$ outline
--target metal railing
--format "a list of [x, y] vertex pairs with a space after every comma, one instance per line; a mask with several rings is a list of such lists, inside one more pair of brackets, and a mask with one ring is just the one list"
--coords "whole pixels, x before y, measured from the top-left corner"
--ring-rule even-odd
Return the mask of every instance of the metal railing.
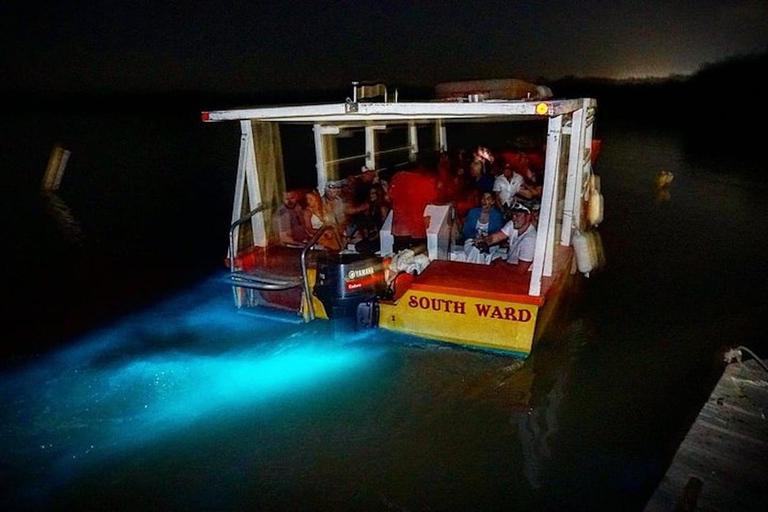
[[342, 243], [338, 233], [333, 225], [325, 224], [317, 230], [317, 231], [302, 250], [301, 255], [301, 264], [304, 292], [306, 297], [309, 320], [311, 321], [315, 319], [315, 312], [311, 297], [311, 292], [309, 288], [308, 277], [308, 273], [306, 261], [306, 256], [308, 252], [318, 241], [323, 234], [329, 229], [333, 229], [339, 247], [342, 248]]
[[260, 203], [255, 208], [239, 219], [231, 224], [229, 232], [229, 241], [230, 269], [231, 273], [235, 273], [235, 265], [236, 253], [234, 245], [234, 233], [237, 228], [252, 218], [256, 214], [266, 209], [268, 207], [262, 203]]
[[241, 225], [249, 220], [256, 214], [266, 209], [268, 207], [260, 203], [252, 210], [238, 220], [231, 224], [229, 235], [230, 271], [230, 282], [233, 286], [263, 290], [273, 291], [290, 289], [302, 284], [292, 279], [282, 279], [278, 276], [270, 275], [264, 273], [258, 274], [252, 274], [238, 271], [235, 266], [236, 256], [236, 251], [234, 239], [235, 230]]
[[280, 279], [265, 275], [251, 275], [243, 273], [239, 273], [235, 266], [236, 254], [234, 239], [235, 230], [241, 225], [249, 220], [256, 214], [266, 209], [265, 205], [259, 204], [244, 216], [231, 224], [229, 234], [230, 270], [230, 281], [233, 287], [240, 287], [264, 290], [283, 290], [302, 285], [307, 303], [309, 321], [316, 319], [308, 277], [307, 255], [327, 230], [332, 229], [339, 247], [343, 249], [341, 239], [334, 225], [325, 224], [319, 228], [307, 244], [301, 250], [301, 283], [294, 280]]

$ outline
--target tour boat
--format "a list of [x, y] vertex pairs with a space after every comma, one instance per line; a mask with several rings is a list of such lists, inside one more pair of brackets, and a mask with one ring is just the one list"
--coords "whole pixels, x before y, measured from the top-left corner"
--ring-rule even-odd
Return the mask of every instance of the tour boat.
[[[596, 227], [602, 219], [602, 198], [593, 165], [600, 142], [592, 137], [597, 103], [592, 98], [554, 99], [548, 89], [517, 80], [465, 81], [437, 87], [438, 99], [404, 101], [381, 84], [353, 84], [351, 98], [333, 103], [270, 106], [202, 112], [203, 122], [235, 121], [240, 123], [240, 147], [227, 259], [235, 306], [244, 311], [278, 310], [300, 322], [354, 318], [358, 324], [465, 346], [487, 348], [526, 358], [555, 315], [559, 298], [581, 274], [589, 275], [602, 261]], [[362, 168], [393, 173], [426, 152], [443, 152], [487, 134], [489, 147], [533, 132], [542, 140], [543, 180], [533, 261], [528, 272], [516, 274], [507, 263], [482, 265], [453, 260], [456, 215], [453, 203], [428, 204], [422, 213], [426, 224], [427, 248], [420, 265], [392, 277], [391, 264], [413, 254], [395, 253], [391, 210], [379, 233], [379, 250], [372, 254], [358, 254], [351, 245], [334, 251], [317, 242], [334, 228], [323, 225], [311, 240], [298, 247], [277, 244], [271, 217], [281, 203], [288, 174], [310, 171], [309, 179], [322, 192], [327, 184], [354, 175]], [[314, 152], [313, 166], [297, 164], [304, 156], [285, 137], [297, 137], [306, 142], [306, 151]]]

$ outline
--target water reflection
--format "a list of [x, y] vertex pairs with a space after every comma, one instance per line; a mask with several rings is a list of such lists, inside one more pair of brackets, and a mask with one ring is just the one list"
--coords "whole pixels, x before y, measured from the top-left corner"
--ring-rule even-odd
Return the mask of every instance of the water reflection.
[[559, 430], [559, 418], [562, 413], [560, 409], [566, 396], [571, 368], [574, 360], [574, 350], [579, 350], [578, 341], [582, 337], [577, 331], [581, 328], [579, 323], [574, 323], [568, 328], [566, 339], [557, 339], [557, 346], [547, 345], [536, 351], [510, 379], [510, 387], [517, 390], [518, 400], [511, 406], [511, 421], [516, 427], [523, 457], [522, 471], [530, 487], [539, 491], [546, 488], [549, 476], [547, 470], [553, 462], [554, 446]]
[[561, 373], [556, 379], [554, 384], [547, 393], [539, 397], [524, 410], [513, 410], [512, 418], [517, 425], [524, 458], [524, 473], [527, 480], [533, 489], [540, 489], [545, 483], [543, 472], [551, 457], [552, 452], [550, 444], [553, 436], [557, 433], [557, 409], [564, 396], [565, 376]]
[[46, 202], [46, 209], [48, 213], [54, 221], [64, 239], [76, 245], [82, 244], [83, 240], [83, 230], [81, 225], [77, 220], [71, 209], [65, 201], [58, 194], [52, 193], [45, 193], [43, 196]]

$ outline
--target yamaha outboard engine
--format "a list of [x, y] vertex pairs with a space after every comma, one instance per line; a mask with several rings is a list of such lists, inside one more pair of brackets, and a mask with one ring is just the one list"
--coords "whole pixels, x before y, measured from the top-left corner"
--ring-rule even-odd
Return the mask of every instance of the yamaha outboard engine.
[[318, 256], [317, 265], [317, 278], [313, 293], [323, 304], [329, 319], [354, 316], [360, 303], [371, 300], [386, 289], [382, 259], [376, 256], [353, 253], [334, 253], [326, 252]]

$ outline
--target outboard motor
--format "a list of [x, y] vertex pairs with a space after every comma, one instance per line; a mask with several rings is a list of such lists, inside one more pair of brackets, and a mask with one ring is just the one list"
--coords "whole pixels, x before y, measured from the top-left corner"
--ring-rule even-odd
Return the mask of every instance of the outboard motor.
[[379, 305], [376, 300], [372, 300], [368, 301], [362, 302], [358, 305], [356, 324], [359, 329], [373, 328], [378, 327], [380, 314]]
[[382, 259], [376, 256], [353, 253], [334, 253], [326, 252], [318, 256], [317, 265], [317, 278], [313, 293], [323, 304], [329, 319], [354, 316], [360, 303], [371, 300], [386, 289], [386, 284]]

